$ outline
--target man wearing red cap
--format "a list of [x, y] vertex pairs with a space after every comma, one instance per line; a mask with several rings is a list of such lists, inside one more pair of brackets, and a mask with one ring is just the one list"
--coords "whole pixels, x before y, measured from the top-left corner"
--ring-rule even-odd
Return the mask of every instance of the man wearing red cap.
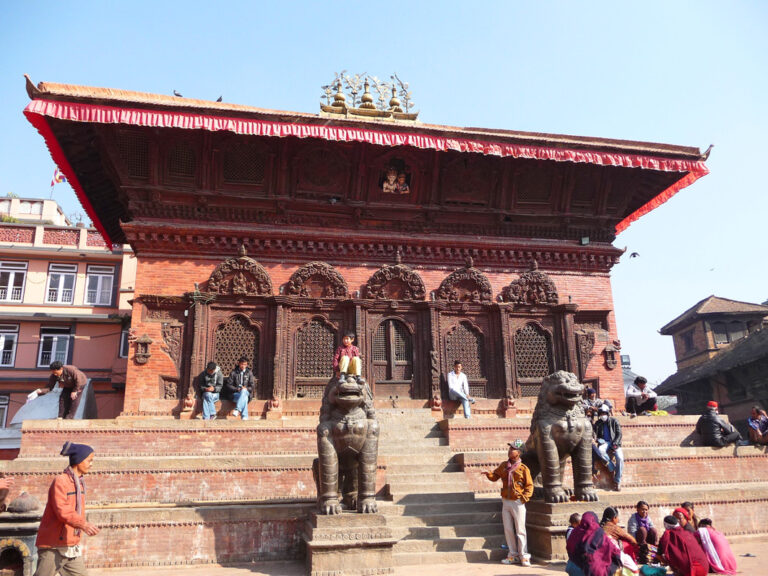
[[740, 442], [742, 439], [739, 433], [732, 425], [721, 418], [718, 412], [718, 402], [711, 401], [707, 403], [707, 408], [696, 424], [696, 432], [701, 435], [706, 446], [710, 446], [721, 447], [733, 443]]
[[60, 454], [69, 457], [69, 466], [55, 478], [49, 489], [48, 500], [39, 527], [36, 543], [38, 550], [38, 565], [34, 576], [53, 576], [58, 573], [62, 576], [83, 576], [87, 574], [80, 544], [82, 532], [91, 537], [99, 533], [99, 528], [86, 520], [85, 507], [85, 485], [82, 477], [89, 472], [94, 458], [93, 449], [88, 445], [66, 442]]

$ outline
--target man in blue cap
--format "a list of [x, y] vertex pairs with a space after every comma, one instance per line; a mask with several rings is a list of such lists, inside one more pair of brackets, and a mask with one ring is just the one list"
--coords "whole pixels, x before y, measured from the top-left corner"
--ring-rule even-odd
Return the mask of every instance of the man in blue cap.
[[34, 576], [54, 576], [58, 573], [62, 576], [83, 576], [87, 574], [80, 543], [82, 533], [93, 536], [99, 533], [99, 528], [86, 520], [85, 507], [85, 484], [82, 477], [89, 472], [94, 458], [93, 448], [86, 445], [66, 442], [60, 454], [69, 457], [69, 466], [55, 478], [49, 489], [48, 500], [40, 523], [36, 544], [38, 551], [38, 565]]

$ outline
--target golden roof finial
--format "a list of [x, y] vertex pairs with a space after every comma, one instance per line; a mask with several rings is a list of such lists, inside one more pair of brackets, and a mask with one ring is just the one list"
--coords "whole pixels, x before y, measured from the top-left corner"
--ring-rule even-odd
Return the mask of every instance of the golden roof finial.
[[346, 108], [346, 97], [342, 90], [342, 83], [340, 78], [337, 82], [337, 91], [334, 97], [334, 101], [332, 106], [340, 108]]
[[397, 90], [395, 85], [393, 82], [392, 87], [392, 97], [389, 103], [389, 109], [393, 112], [404, 112], [400, 106], [400, 101], [397, 97]]
[[373, 97], [370, 92], [370, 83], [366, 77], [364, 84], [364, 92], [361, 98], [361, 104], [360, 108], [367, 109], [376, 109]]

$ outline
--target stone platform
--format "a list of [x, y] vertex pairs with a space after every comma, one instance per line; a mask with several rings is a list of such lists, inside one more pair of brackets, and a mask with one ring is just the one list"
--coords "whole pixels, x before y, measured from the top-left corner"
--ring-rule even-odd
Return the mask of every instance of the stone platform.
[[[57, 455], [65, 440], [89, 443], [98, 455], [88, 479], [89, 519], [104, 529], [87, 543], [88, 564], [100, 567], [143, 567], [304, 559], [303, 533], [314, 507], [315, 488], [310, 467], [316, 452], [315, 436], [316, 416], [278, 419], [198, 421], [127, 418], [105, 421], [38, 421], [24, 423], [20, 458], [0, 463], [0, 471], [16, 477], [14, 492], [26, 490], [44, 502], [52, 477], [66, 466], [66, 459]], [[479, 472], [497, 465], [506, 458], [506, 441], [527, 437], [530, 420], [523, 417], [503, 419], [488, 415], [435, 421], [429, 409], [379, 408], [381, 431], [377, 481], [379, 512], [393, 538], [392, 563], [396, 566], [499, 561], [504, 555], [498, 486], [482, 478]], [[624, 429], [625, 479], [621, 493], [599, 489], [599, 504], [530, 502], [528, 524], [532, 553], [539, 559], [561, 559], [568, 515], [590, 509], [600, 512], [609, 504], [618, 506], [624, 523], [638, 499], [648, 500], [655, 524], [685, 499], [695, 502], [700, 517], [711, 517], [716, 527], [733, 539], [768, 537], [768, 459], [764, 449], [749, 447], [715, 449], [698, 446], [692, 432], [696, 417], [620, 419]]]

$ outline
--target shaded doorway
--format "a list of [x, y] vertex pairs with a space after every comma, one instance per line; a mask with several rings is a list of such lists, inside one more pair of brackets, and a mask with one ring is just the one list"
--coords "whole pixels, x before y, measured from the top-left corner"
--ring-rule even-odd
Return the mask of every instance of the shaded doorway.
[[377, 398], [385, 398], [397, 396], [401, 398], [410, 398], [413, 380], [413, 338], [407, 327], [402, 321], [395, 319], [386, 319], [379, 324], [375, 332], [372, 344], [372, 360], [374, 393]]

